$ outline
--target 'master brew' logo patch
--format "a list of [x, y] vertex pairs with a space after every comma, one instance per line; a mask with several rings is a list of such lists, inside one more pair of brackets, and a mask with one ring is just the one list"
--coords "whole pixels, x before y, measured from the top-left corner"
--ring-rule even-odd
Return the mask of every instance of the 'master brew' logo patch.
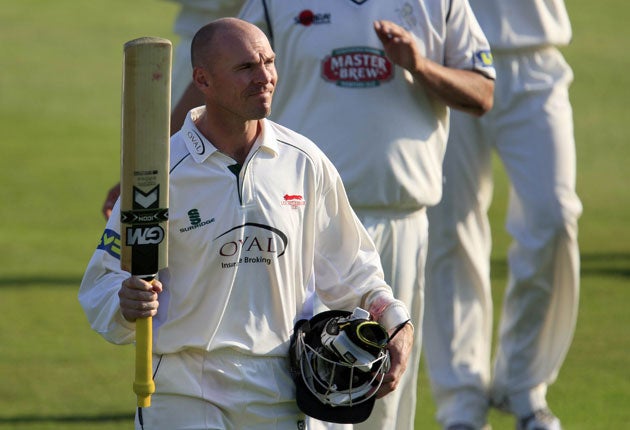
[[349, 47], [335, 50], [322, 61], [322, 77], [328, 81], [333, 82], [337, 85], [345, 87], [374, 87], [393, 78], [393, 65], [386, 57], [384, 51], [368, 47]]

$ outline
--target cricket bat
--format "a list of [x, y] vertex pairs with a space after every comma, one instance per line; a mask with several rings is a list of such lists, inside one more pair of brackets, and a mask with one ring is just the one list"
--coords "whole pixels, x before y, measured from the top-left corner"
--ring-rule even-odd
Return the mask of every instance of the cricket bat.
[[[170, 103], [172, 56], [172, 43], [166, 39], [151, 37], [145, 37], [128, 41], [124, 46], [122, 99], [121, 166], [120, 206], [121, 210], [121, 268], [148, 281], [153, 280], [160, 269], [166, 267], [168, 255], [168, 235]], [[151, 395], [155, 390], [152, 374], [152, 317], [136, 319], [136, 346], [134, 391], [137, 395], [138, 407], [150, 407]]]

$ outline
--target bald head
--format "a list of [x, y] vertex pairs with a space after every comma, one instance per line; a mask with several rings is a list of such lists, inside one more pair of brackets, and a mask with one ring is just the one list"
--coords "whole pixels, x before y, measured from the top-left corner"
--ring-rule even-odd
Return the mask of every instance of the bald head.
[[229, 17], [215, 20], [198, 30], [193, 39], [191, 46], [191, 57], [192, 67], [207, 67], [212, 64], [211, 60], [217, 56], [221, 48], [224, 48], [238, 42], [242, 42], [250, 40], [263, 40], [268, 43], [266, 36], [259, 28], [252, 24], [236, 18]]
[[215, 119], [222, 117], [226, 121], [240, 122], [260, 119], [269, 115], [277, 77], [275, 66], [275, 55], [265, 34], [256, 26], [237, 18], [224, 18], [214, 21], [201, 28], [194, 37], [191, 48], [193, 68], [192, 82], [203, 95], [208, 116]]

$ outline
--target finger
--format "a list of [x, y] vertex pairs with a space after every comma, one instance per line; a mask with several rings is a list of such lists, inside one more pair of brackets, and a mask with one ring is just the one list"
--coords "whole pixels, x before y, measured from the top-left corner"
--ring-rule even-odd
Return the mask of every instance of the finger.
[[119, 292], [119, 298], [134, 301], [150, 302], [157, 301], [158, 297], [157, 292], [152, 291], [148, 291], [133, 289], [122, 287]]
[[392, 22], [383, 20], [384, 21], [377, 21], [375, 24], [375, 29], [377, 33], [383, 36], [387, 39], [392, 39], [398, 37], [404, 36], [406, 32], [403, 28]]
[[158, 293], [162, 292], [163, 288], [163, 286], [161, 283], [158, 279], [153, 279], [150, 283], [153, 292]]
[[385, 44], [390, 40], [391, 40], [393, 36], [392, 34], [387, 32], [384, 27], [382, 22], [380, 21], [375, 21], [374, 24], [374, 29], [377, 35], [377, 36], [382, 43]]
[[153, 291], [153, 282], [157, 281], [156, 279], [148, 281], [136, 276], [132, 276], [123, 281], [123, 285], [131, 289], [141, 290], [148, 291]]
[[134, 276], [133, 276], [124, 280], [118, 295], [122, 298], [127, 298], [132, 300], [145, 301], [152, 301], [157, 300], [157, 294], [162, 291], [162, 284], [155, 280], [150, 283], [144, 280]]
[[378, 35], [379, 34], [382, 33], [383, 24], [382, 21], [377, 21], [379, 20], [375, 21], [374, 20], [373, 25], [374, 29]]
[[120, 299], [120, 305], [121, 311], [125, 319], [129, 321], [134, 321], [138, 318], [143, 318], [152, 317], [156, 315], [160, 303], [156, 301], [152, 302], [132, 301], [134, 300]]
[[124, 296], [120, 298], [120, 303], [121, 307], [128, 311], [133, 311], [140, 312], [149, 313], [156, 310], [159, 306], [159, 302], [156, 300], [139, 300], [132, 298]]
[[384, 375], [381, 386], [378, 390], [376, 396], [378, 399], [393, 391], [397, 388], [400, 383], [401, 379], [406, 367], [400, 361], [397, 354], [390, 354], [391, 359], [390, 364], [390, 368], [388, 372]]
[[381, 398], [385, 396], [395, 390], [398, 385], [398, 381], [390, 374], [386, 374], [383, 379], [381, 385], [376, 392], [375, 397], [377, 398]]
[[150, 317], [155, 315], [159, 306], [158, 297], [158, 292], [161, 292], [162, 286], [159, 281], [154, 280], [150, 283], [139, 278], [132, 276], [124, 281], [118, 293], [120, 306], [123, 316], [130, 321], [134, 321], [138, 318]]

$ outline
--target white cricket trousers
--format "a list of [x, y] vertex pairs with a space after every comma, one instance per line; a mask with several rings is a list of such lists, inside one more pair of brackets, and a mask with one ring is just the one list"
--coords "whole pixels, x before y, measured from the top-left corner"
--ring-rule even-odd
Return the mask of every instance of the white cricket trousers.
[[[573, 73], [556, 48], [514, 53], [494, 53], [497, 74], [494, 108], [482, 118], [452, 111], [451, 130], [444, 163], [444, 195], [439, 205], [429, 209], [430, 242], [427, 269], [425, 328], [425, 352], [432, 389], [437, 405], [437, 419], [445, 427], [456, 422], [473, 424], [480, 427], [485, 423], [489, 399], [521, 416], [546, 405], [546, 387], [555, 380], [572, 341], [578, 310], [579, 280], [578, 219], [583, 209], [575, 191], [576, 167], [572, 114], [568, 93]], [[498, 154], [511, 182], [506, 227], [513, 240], [508, 255], [509, 277], [501, 315], [494, 368], [491, 374], [492, 306], [490, 286], [491, 236], [487, 214], [493, 191], [492, 150]]]
[[308, 430], [348, 430], [352, 429], [363, 430], [413, 430], [416, 409], [418, 376], [422, 342], [422, 328], [424, 301], [424, 269], [426, 261], [428, 238], [427, 216], [425, 209], [411, 212], [381, 211], [371, 211], [359, 209], [354, 209], [373, 240], [379, 253], [384, 271], [386, 282], [392, 287], [395, 298], [403, 301], [408, 308], [415, 331], [414, 346], [403, 379], [397, 389], [383, 398], [376, 401], [371, 415], [365, 422], [352, 425], [325, 423], [309, 419]]
[[306, 417], [298, 410], [295, 400], [295, 387], [288, 370], [288, 357], [259, 357], [243, 354], [231, 348], [217, 351], [184, 350], [178, 353], [153, 356], [156, 390], [152, 397], [150, 407], [141, 409], [136, 413], [135, 430], [231, 430], [240, 429], [263, 430], [304, 430]]

